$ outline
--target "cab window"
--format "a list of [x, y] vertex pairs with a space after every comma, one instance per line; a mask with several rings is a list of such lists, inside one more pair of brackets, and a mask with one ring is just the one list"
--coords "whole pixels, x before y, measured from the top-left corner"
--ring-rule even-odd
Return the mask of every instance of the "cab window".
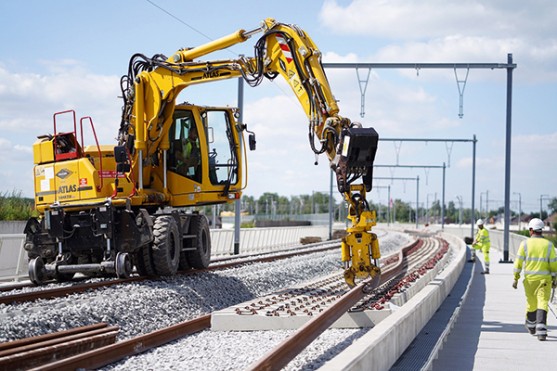
[[168, 156], [168, 163], [167, 165], [170, 170], [194, 180], [201, 181], [201, 157], [198, 131], [191, 111], [181, 110], [174, 113], [174, 121], [170, 129], [169, 134], [170, 148]]
[[206, 127], [208, 127], [209, 139], [209, 177], [212, 184], [224, 184], [228, 182], [231, 184], [236, 184], [238, 175], [238, 161], [234, 151], [235, 145], [229, 116], [227, 111], [217, 110], [208, 110], [203, 113], [204, 122]]

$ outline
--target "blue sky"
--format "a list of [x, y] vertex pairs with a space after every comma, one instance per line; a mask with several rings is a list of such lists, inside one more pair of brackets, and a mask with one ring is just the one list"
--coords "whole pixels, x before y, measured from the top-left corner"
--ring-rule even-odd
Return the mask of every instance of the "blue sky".
[[[0, 2], [0, 157], [0, 192], [22, 191], [26, 196], [33, 196], [31, 147], [37, 136], [52, 131], [52, 113], [74, 108], [79, 116], [92, 116], [102, 143], [114, 143], [120, 119], [119, 79], [127, 70], [129, 58], [135, 53], [169, 55], [181, 47], [196, 46], [240, 29], [255, 29], [266, 16], [303, 27], [321, 50], [324, 62], [382, 62], [505, 63], [510, 52], [518, 66], [513, 75], [511, 208], [518, 210], [518, 192], [522, 199], [522, 210], [534, 211], [547, 204], [544, 196], [557, 197], [557, 122], [557, 8], [552, 0], [518, 1], [367, 0], [341, 1], [239, 1], [230, 6], [230, 2], [217, 0], [210, 3], [163, 0], [36, 1]], [[490, 209], [503, 206], [504, 193], [506, 70], [470, 70], [463, 96], [463, 118], [459, 118], [459, 94], [454, 70], [371, 70], [365, 103], [365, 117], [360, 117], [360, 92], [356, 70], [326, 70], [334, 94], [339, 101], [341, 115], [375, 128], [382, 138], [406, 138], [477, 139], [476, 202], [488, 200]], [[245, 87], [244, 121], [257, 133], [258, 150], [249, 154], [249, 182], [245, 194], [257, 197], [267, 191], [289, 196], [329, 190], [329, 172], [326, 158], [321, 156], [319, 166], [314, 166], [314, 157], [307, 142], [307, 121], [295, 97], [279, 77], [256, 88]], [[440, 166], [446, 162], [446, 203], [462, 197], [465, 208], [471, 205], [471, 143], [456, 143], [449, 149], [444, 143], [403, 143], [398, 149], [393, 142], [381, 142], [375, 164], [395, 164], [408, 165]], [[196, 104], [237, 105], [237, 80], [187, 88], [180, 97]], [[420, 204], [441, 198], [442, 172], [438, 170], [392, 168], [375, 169], [376, 177], [420, 177]], [[416, 181], [377, 181], [369, 198], [386, 204], [388, 184], [393, 197], [415, 203]], [[233, 59], [239, 54], [252, 55], [257, 35], [245, 43], [207, 57], [211, 59]], [[459, 80], [465, 77], [467, 70], [457, 70]]]

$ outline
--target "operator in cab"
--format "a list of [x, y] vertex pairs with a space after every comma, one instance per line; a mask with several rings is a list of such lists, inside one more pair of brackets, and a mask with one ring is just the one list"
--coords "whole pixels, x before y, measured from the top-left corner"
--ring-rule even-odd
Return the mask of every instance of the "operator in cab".
[[177, 168], [177, 172], [197, 181], [200, 177], [199, 167], [201, 158], [200, 157], [199, 139], [197, 129], [195, 125], [192, 125], [188, 132], [188, 136], [181, 140], [181, 145], [176, 152]]

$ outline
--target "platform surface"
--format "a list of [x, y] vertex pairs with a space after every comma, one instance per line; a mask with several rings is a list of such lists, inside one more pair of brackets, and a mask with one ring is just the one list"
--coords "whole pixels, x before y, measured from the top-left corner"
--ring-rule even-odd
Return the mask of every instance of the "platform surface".
[[[483, 256], [474, 263], [468, 263], [462, 273], [462, 284], [471, 282], [465, 299], [460, 306], [460, 312], [442, 347], [432, 365], [432, 370], [479, 370], [483, 371], [510, 370], [542, 370], [557, 369], [557, 311], [554, 304], [550, 305], [548, 316], [548, 337], [544, 343], [528, 333], [524, 326], [526, 301], [521, 277], [517, 290], [512, 288], [513, 276], [513, 264], [500, 262], [503, 258], [502, 252], [493, 249], [490, 253], [491, 263], [489, 275], [482, 275], [483, 265]], [[427, 353], [427, 349], [420, 349], [421, 344], [426, 346], [428, 337], [436, 338], [439, 324], [446, 321], [446, 315], [452, 313], [449, 305], [445, 312], [441, 309], [426, 326], [420, 334], [422, 341], [417, 341], [411, 345], [391, 370], [418, 369], [424, 366], [421, 355]], [[461, 286], [460, 293], [456, 284], [455, 288], [444, 304], [454, 301], [453, 306], [458, 306], [459, 299], [465, 288]]]

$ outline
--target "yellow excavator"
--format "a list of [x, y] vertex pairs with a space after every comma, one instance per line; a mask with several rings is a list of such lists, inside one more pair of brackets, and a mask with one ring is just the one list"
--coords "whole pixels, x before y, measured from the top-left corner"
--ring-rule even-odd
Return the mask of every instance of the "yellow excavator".
[[[139, 274], [157, 276], [174, 275], [178, 270], [207, 268], [210, 260], [211, 246], [208, 219], [187, 207], [231, 202], [240, 198], [245, 185], [245, 141], [241, 139], [246, 131], [250, 149], [255, 149], [255, 135], [242, 123], [238, 122], [239, 112], [236, 108], [199, 106], [187, 103], [177, 104], [178, 94], [187, 86], [240, 77], [252, 86], [257, 86], [264, 78], [273, 79], [280, 75], [287, 81], [308, 117], [309, 143], [315, 154], [325, 153], [336, 176], [338, 189], [349, 205], [349, 219], [353, 222], [342, 241], [341, 256], [345, 270], [345, 281], [353, 287], [356, 279], [370, 278], [377, 283], [380, 273], [377, 262], [380, 253], [376, 235], [370, 231], [376, 222], [375, 212], [369, 209], [365, 194], [372, 189], [372, 170], [378, 142], [377, 132], [338, 115], [339, 110], [321, 63], [321, 53], [307, 34], [297, 26], [280, 23], [268, 17], [260, 27], [250, 31], [241, 30], [201, 46], [181, 49], [169, 57], [159, 54], [150, 58], [136, 53], [130, 60], [128, 72], [121, 80], [123, 107], [117, 145], [102, 145], [98, 143], [92, 119], [88, 117], [77, 118], [74, 110], [55, 113], [53, 117], [54, 133], [40, 136], [33, 146], [34, 164], [35, 204], [40, 216], [27, 221], [25, 248], [28, 253], [30, 278], [36, 285], [54, 279], [61, 281], [71, 279], [76, 274], [129, 276], [134, 266]], [[263, 33], [254, 46], [254, 56], [228, 60], [197, 60], [208, 54], [244, 42], [257, 33]], [[90, 145], [84, 142], [84, 132], [88, 133]]]

